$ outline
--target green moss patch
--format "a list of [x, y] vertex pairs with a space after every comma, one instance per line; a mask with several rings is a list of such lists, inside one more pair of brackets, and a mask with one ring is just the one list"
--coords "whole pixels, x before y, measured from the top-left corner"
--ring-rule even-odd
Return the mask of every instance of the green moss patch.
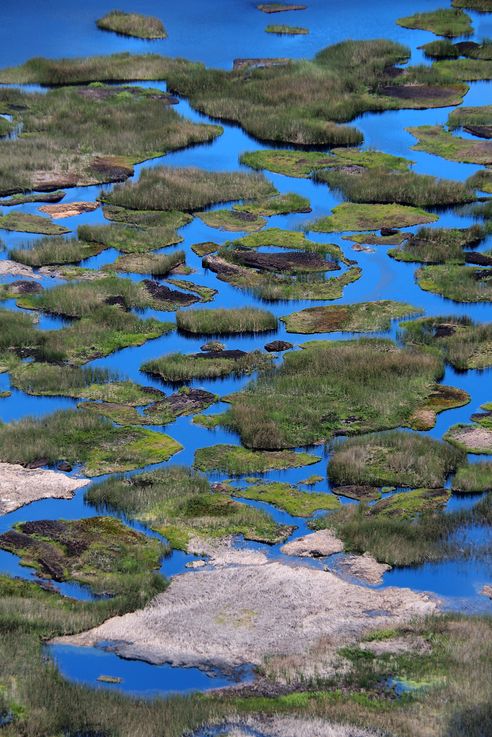
[[290, 528], [276, 524], [268, 514], [234, 501], [228, 493], [213, 492], [207, 480], [189, 469], [174, 466], [154, 472], [138, 475], [129, 479], [115, 478], [90, 488], [86, 495], [87, 501], [97, 507], [108, 508], [122, 513], [145, 524], [165, 536], [173, 547], [186, 550], [191, 538], [222, 538], [241, 533], [245, 538], [270, 543], [278, 542], [285, 539], [290, 532]]
[[434, 488], [430, 489], [416, 489], [412, 491], [402, 492], [377, 502], [370, 510], [370, 514], [411, 519], [424, 513], [443, 509], [449, 499], [450, 494], [448, 489], [441, 488]]
[[113, 191], [103, 196], [104, 201], [110, 204], [137, 210], [174, 210], [191, 211], [198, 210], [213, 204], [243, 199], [251, 199], [275, 193], [274, 186], [260, 174], [251, 174], [240, 172], [212, 172], [195, 168], [156, 167], [143, 170], [138, 182], [115, 187]]
[[409, 234], [406, 232], [400, 232], [395, 229], [389, 229], [395, 231], [388, 235], [377, 234], [372, 232], [366, 233], [358, 233], [342, 236], [342, 239], [351, 241], [357, 244], [378, 245], [398, 245], [407, 239]]
[[271, 367], [272, 363], [272, 356], [258, 351], [248, 352], [238, 351], [218, 351], [188, 355], [180, 353], [173, 353], [148, 361], [142, 365], [141, 370], [152, 375], [157, 376], [164, 381], [172, 383], [187, 382], [196, 379], [206, 379], [223, 378], [227, 376], [240, 376]]
[[214, 252], [219, 248], [218, 244], [211, 242], [203, 242], [192, 245], [191, 250], [197, 255], [201, 257], [208, 255]]
[[222, 210], [214, 210], [201, 213], [198, 216], [207, 226], [227, 231], [253, 231], [261, 229], [267, 222], [265, 218], [251, 212], [231, 210], [224, 209]]
[[65, 396], [83, 399], [120, 403], [132, 406], [145, 405], [163, 397], [163, 393], [157, 389], [141, 386], [131, 381], [121, 381], [118, 376], [105, 369], [69, 367], [43, 363], [33, 362], [31, 363], [21, 363], [12, 370], [10, 379], [12, 386], [34, 396]]
[[387, 254], [399, 261], [427, 263], [433, 264], [442, 263], [464, 263], [468, 256], [463, 249], [478, 246], [486, 236], [487, 231], [483, 226], [475, 225], [465, 229], [449, 228], [421, 228], [414, 234], [408, 234], [407, 240], [398, 248], [390, 250]]
[[195, 453], [194, 466], [204, 472], [219, 471], [233, 475], [241, 475], [253, 473], [262, 473], [267, 471], [301, 467], [319, 462], [319, 457], [304, 453], [299, 453], [292, 451], [253, 451], [239, 446], [222, 444], [198, 449]]
[[437, 215], [429, 213], [419, 208], [394, 204], [365, 204], [343, 203], [333, 208], [332, 215], [318, 219], [307, 226], [308, 230], [315, 232], [334, 232], [376, 230], [383, 228], [399, 228], [426, 223], [434, 222], [438, 219]]
[[335, 148], [329, 153], [278, 149], [268, 150], [264, 149], [242, 154], [240, 158], [241, 163], [255, 169], [263, 169], [293, 177], [308, 178], [314, 175], [317, 171], [321, 171], [331, 167], [355, 166], [368, 168], [389, 169], [396, 171], [407, 171], [411, 162], [407, 159], [378, 151], [353, 148]]
[[412, 148], [419, 151], [424, 151], [453, 161], [480, 164], [487, 164], [492, 163], [492, 142], [461, 138], [447, 131], [441, 126], [419, 126], [406, 129], [419, 141]]
[[0, 229], [12, 231], [49, 235], [58, 235], [70, 232], [70, 229], [55, 223], [49, 218], [18, 211], [12, 211], [0, 217]]
[[110, 473], [127, 471], [167, 460], [181, 449], [181, 445], [168, 436], [137, 427], [114, 428], [109, 421], [89, 413], [67, 410], [58, 412], [43, 418], [28, 417], [13, 423], [0, 425], [0, 459], [5, 462], [27, 464], [42, 459], [45, 465], [52, 465], [61, 459], [71, 464], [82, 464], [85, 474], [90, 477]]
[[492, 300], [492, 268], [481, 268], [462, 265], [445, 264], [425, 266], [419, 269], [415, 275], [417, 282], [422, 289], [438, 294], [448, 299], [458, 302], [488, 302]]
[[446, 8], [428, 12], [417, 13], [397, 20], [398, 25], [412, 29], [428, 30], [440, 36], [451, 37], [456, 37], [464, 35], [470, 35], [473, 31], [470, 17], [460, 8]]
[[97, 243], [89, 243], [75, 239], [67, 239], [60, 237], [51, 237], [39, 239], [20, 248], [12, 249], [9, 253], [10, 258], [18, 262], [34, 267], [38, 267], [48, 265], [54, 265], [76, 263], [96, 255], [103, 251], [107, 246]]
[[210, 430], [217, 428], [222, 422], [224, 418], [224, 413], [220, 413], [218, 414], [198, 414], [193, 417], [192, 423]]
[[144, 15], [137, 13], [130, 13], [117, 10], [113, 10], [97, 20], [96, 23], [100, 29], [114, 32], [118, 34], [150, 40], [167, 38], [167, 34], [161, 20], [155, 17]]
[[492, 491], [492, 462], [483, 462], [481, 463], [472, 463], [459, 467], [452, 481], [452, 489], [461, 493], [479, 493]]
[[276, 482], [270, 482], [233, 490], [233, 494], [240, 497], [273, 504], [293, 516], [302, 517], [308, 517], [318, 510], [334, 510], [340, 506], [340, 502], [334, 494], [310, 492], [302, 492], [286, 483]]
[[286, 325], [287, 332], [301, 333], [306, 334], [343, 331], [350, 332], [371, 332], [389, 330], [392, 320], [423, 311], [408, 304], [388, 301], [379, 301], [345, 305], [327, 306], [308, 308], [281, 318]]
[[56, 203], [62, 200], [66, 193], [62, 190], [58, 190], [53, 192], [20, 194], [16, 194], [6, 198], [0, 198], [0, 206], [6, 207], [23, 205], [29, 203]]
[[244, 212], [266, 217], [297, 212], [306, 213], [311, 211], [309, 200], [295, 193], [290, 193], [286, 194], [277, 194], [244, 204], [240, 205], [233, 205], [233, 209], [239, 212]]
[[436, 348], [442, 352], [446, 360], [459, 370], [474, 369], [481, 369], [492, 366], [492, 323], [478, 324], [467, 317], [443, 316], [441, 317], [423, 318], [406, 322], [401, 324], [403, 341], [408, 345], [415, 345], [430, 346]]
[[73, 581], [89, 586], [95, 593], [116, 595], [138, 584], [159, 567], [159, 561], [167, 550], [160, 541], [130, 529], [119, 521], [109, 517], [93, 517], [80, 520], [43, 520], [20, 523], [0, 536], [0, 548], [21, 556], [21, 564], [35, 568], [39, 577], [61, 581]]
[[332, 255], [336, 259], [346, 262], [339, 246], [331, 244], [318, 243], [307, 238], [304, 233], [297, 231], [291, 231], [278, 228], [270, 228], [257, 233], [251, 234], [232, 241], [227, 241], [225, 245], [229, 247], [257, 249], [263, 247], [272, 247], [310, 251]]
[[245, 307], [246, 308], [216, 309], [195, 309], [184, 312], [180, 311], [176, 315], [176, 322], [179, 330], [189, 333], [203, 335], [221, 335], [245, 333], [259, 333], [271, 331], [277, 329], [277, 320], [273, 314], [265, 310]]
[[281, 366], [262, 376], [243, 390], [228, 397], [232, 406], [226, 417], [227, 425], [238, 432], [247, 447], [261, 449], [277, 449], [302, 446], [327, 439], [338, 431], [349, 435], [407, 425], [413, 413], [430, 396], [443, 369], [441, 359], [428, 352], [415, 349], [399, 349], [391, 341], [362, 339], [357, 341], [322, 342], [318, 345], [314, 344], [304, 350], [287, 353]]
[[361, 169], [348, 167], [321, 170], [315, 173], [315, 180], [328, 183], [331, 189], [340, 191], [345, 198], [355, 203], [395, 203], [403, 205], [422, 206], [440, 206], [466, 203], [475, 200], [475, 194], [469, 183], [464, 184], [450, 180], [439, 179], [432, 176], [418, 174], [412, 171], [396, 172], [392, 169], [376, 168]]
[[304, 27], [296, 26], [292, 26], [281, 24], [271, 24], [266, 26], [265, 31], [269, 33], [280, 35], [308, 35], [310, 30]]
[[[183, 241], [183, 237], [176, 230], [192, 221], [192, 217], [184, 213], [173, 211], [168, 212], [158, 213], [162, 217], [156, 218], [156, 222], [151, 225], [146, 225], [142, 223], [130, 223], [117, 222], [110, 225], [88, 225], [80, 226], [78, 230], [79, 239], [117, 249], [125, 253], [142, 253], [177, 244]], [[151, 218], [144, 218], [151, 222]], [[137, 216], [139, 211], [135, 211]]]
[[449, 445], [418, 434], [399, 431], [392, 431], [353, 438], [335, 445], [328, 466], [328, 475], [331, 483], [337, 486], [354, 485], [364, 485], [373, 487], [392, 486], [425, 487], [429, 488], [442, 487], [448, 477], [463, 460], [463, 453]]

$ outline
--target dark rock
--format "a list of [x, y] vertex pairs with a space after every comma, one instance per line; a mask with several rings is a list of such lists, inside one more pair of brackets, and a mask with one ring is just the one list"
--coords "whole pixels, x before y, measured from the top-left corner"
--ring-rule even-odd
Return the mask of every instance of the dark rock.
[[418, 84], [398, 85], [388, 85], [381, 87], [380, 94], [398, 99], [421, 100], [447, 100], [457, 93], [452, 86]]
[[292, 349], [293, 348], [293, 344], [287, 341], [279, 340], [275, 340], [264, 345], [265, 351], [272, 352], [280, 352]]
[[480, 253], [481, 252], [465, 252], [465, 262], [481, 266], [492, 266], [492, 256]]
[[154, 280], [146, 279], [142, 281], [151, 296], [158, 301], [165, 301], [184, 306], [192, 304], [198, 301], [198, 297], [193, 295], [178, 291], [161, 284]]
[[210, 359], [224, 358], [233, 359], [238, 359], [248, 354], [246, 352], [238, 349], [231, 350], [209, 351], [208, 352], [192, 354], [193, 358]]
[[398, 235], [399, 231], [397, 228], [386, 227], [384, 227], [380, 229], [380, 233], [382, 237], [390, 236]]
[[40, 459], [35, 459], [25, 465], [26, 468], [31, 469], [37, 469], [49, 465], [49, 462], [47, 458], [38, 458]]
[[368, 501], [378, 499], [381, 495], [378, 488], [366, 485], [347, 485], [343, 486], [337, 486], [332, 489], [334, 494], [361, 501], [365, 500]]
[[479, 269], [473, 273], [473, 276], [476, 281], [486, 281], [490, 279], [492, 279], [492, 269]]
[[72, 471], [72, 465], [67, 462], [63, 460], [62, 460], [58, 462], [57, 467], [58, 470], [63, 472], [67, 472], [67, 473]]

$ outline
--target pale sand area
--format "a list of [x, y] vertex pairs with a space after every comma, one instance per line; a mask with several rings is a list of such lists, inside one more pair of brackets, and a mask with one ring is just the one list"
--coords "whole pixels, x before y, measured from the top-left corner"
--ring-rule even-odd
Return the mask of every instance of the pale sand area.
[[57, 498], [70, 499], [77, 489], [90, 483], [90, 479], [77, 479], [69, 477], [60, 472], [42, 469], [27, 469], [20, 465], [16, 464], [0, 463], [0, 514], [6, 514], [34, 501], [46, 498]]

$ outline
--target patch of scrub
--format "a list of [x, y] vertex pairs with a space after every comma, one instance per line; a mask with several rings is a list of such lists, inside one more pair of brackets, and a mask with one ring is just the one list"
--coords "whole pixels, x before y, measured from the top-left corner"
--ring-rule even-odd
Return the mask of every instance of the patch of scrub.
[[490, 302], [492, 298], [492, 268], [483, 268], [452, 264], [428, 265], [417, 270], [415, 277], [418, 284], [423, 290], [433, 292], [453, 301], [469, 303], [478, 302]]
[[[476, 254], [465, 252], [464, 248], [473, 248], [477, 246], [486, 238], [488, 231], [486, 227], [479, 225], [475, 225], [463, 229], [451, 228], [421, 228], [413, 234], [405, 234], [405, 240], [399, 248], [389, 250], [387, 254], [399, 261], [435, 264], [444, 263], [457, 263], [462, 264], [471, 259], [476, 258]], [[480, 253], [479, 257], [484, 258]]]
[[72, 478], [58, 472], [41, 469], [28, 469], [18, 464], [0, 463], [0, 514], [3, 515], [39, 499], [54, 498], [70, 499], [78, 488], [85, 486], [90, 482], [86, 479]]
[[314, 232], [335, 232], [377, 230], [384, 227], [395, 228], [401, 228], [426, 223], [434, 222], [438, 219], [437, 215], [429, 213], [419, 208], [409, 206], [393, 204], [356, 204], [346, 202], [333, 208], [332, 215], [320, 218], [307, 225], [308, 230]]
[[166, 537], [172, 547], [187, 551], [189, 542], [194, 539], [194, 552], [198, 552], [199, 540], [228, 538], [232, 535], [242, 535], [246, 538], [272, 544], [286, 539], [292, 528], [277, 524], [267, 513], [235, 501], [229, 493], [213, 491], [207, 479], [187, 468], [172, 466], [152, 473], [146, 473], [127, 478], [111, 478], [99, 485], [92, 486], [86, 494], [86, 500], [98, 508], [116, 511], [141, 522]]
[[195, 354], [171, 353], [145, 363], [141, 366], [141, 370], [151, 375], [156, 376], [167, 382], [174, 383], [187, 382], [196, 379], [206, 379], [223, 378], [230, 375], [239, 376], [251, 373], [255, 371], [270, 368], [272, 364], [272, 357], [265, 353], [258, 351], [245, 352], [240, 350], [222, 350]]
[[123, 472], [167, 460], [183, 447], [169, 436], [137, 427], [127, 427], [115, 428], [110, 421], [89, 413], [65, 410], [41, 418], [27, 417], [12, 423], [0, 425], [0, 459], [5, 462], [24, 465], [35, 462], [44, 465], [54, 465], [62, 460], [72, 465], [81, 464], [85, 475], [90, 477], [111, 473]]
[[216, 228], [220, 230], [244, 232], [259, 230], [266, 225], [266, 219], [257, 214], [251, 212], [222, 209], [224, 210], [213, 210], [200, 213], [197, 216], [209, 227]]
[[195, 453], [194, 466], [203, 472], [218, 471], [233, 475], [240, 475], [254, 473], [263, 473], [267, 471], [301, 467], [317, 463], [321, 459], [310, 454], [286, 450], [282, 451], [254, 451], [234, 445], [221, 444], [198, 449]]
[[412, 314], [421, 313], [420, 309], [409, 304], [387, 301], [369, 302], [344, 305], [313, 307], [305, 309], [281, 318], [285, 324], [287, 332], [307, 334], [344, 331], [349, 332], [372, 332], [389, 330], [392, 320]]
[[34, 567], [39, 577], [59, 581], [74, 581], [91, 587], [94, 593], [116, 595], [138, 584], [145, 585], [147, 580], [158, 567], [166, 548], [160, 541], [133, 530], [112, 517], [94, 517], [80, 520], [43, 520], [20, 523], [10, 530], [0, 535], [0, 547], [20, 556], [22, 565]]
[[459, 7], [455, 9], [451, 8], [438, 9], [434, 11], [417, 13], [413, 15], [397, 19], [398, 25], [412, 29], [419, 29], [431, 31], [437, 35], [451, 38], [466, 35], [472, 35], [473, 29], [470, 16]]
[[492, 462], [483, 462], [481, 463], [471, 463], [459, 467], [452, 481], [452, 490], [461, 493], [479, 493], [492, 491]]
[[429, 352], [399, 348], [390, 341], [374, 339], [361, 339], [356, 341], [313, 342], [308, 348], [286, 354], [282, 365], [262, 376], [243, 390], [227, 397], [232, 406], [224, 419], [228, 427], [237, 431], [246, 447], [261, 449], [278, 449], [303, 446], [325, 440], [337, 433], [354, 434], [408, 425], [414, 412], [428, 400], [434, 390], [436, 380], [442, 375], [443, 367], [442, 360]]
[[184, 312], [180, 311], [176, 314], [176, 322], [178, 329], [186, 333], [205, 335], [222, 335], [246, 333], [252, 334], [271, 331], [277, 329], [277, 320], [271, 312], [257, 308], [249, 307], [241, 308], [219, 309], [195, 309]]
[[418, 319], [404, 322], [400, 324], [401, 337], [407, 345], [430, 346], [439, 350], [443, 355], [446, 361], [459, 370], [474, 369], [481, 369], [492, 366], [492, 323], [476, 323], [470, 318], [466, 316], [453, 316], [449, 315]]
[[158, 18], [137, 13], [130, 13], [118, 10], [113, 10], [97, 20], [96, 23], [99, 28], [103, 30], [112, 31], [118, 34], [150, 40], [167, 38], [167, 34], [162, 21]]
[[442, 488], [448, 476], [465, 460], [463, 453], [447, 444], [416, 433], [397, 431], [388, 432], [352, 438], [335, 444], [328, 466], [328, 477], [334, 486], [361, 485], [376, 487], [387, 486], [430, 487]]
[[289, 514], [296, 517], [309, 517], [319, 510], [336, 510], [340, 505], [338, 498], [332, 494], [301, 491], [287, 483], [277, 482], [266, 482], [240, 488], [234, 488], [232, 492], [234, 496], [269, 503], [285, 511]]

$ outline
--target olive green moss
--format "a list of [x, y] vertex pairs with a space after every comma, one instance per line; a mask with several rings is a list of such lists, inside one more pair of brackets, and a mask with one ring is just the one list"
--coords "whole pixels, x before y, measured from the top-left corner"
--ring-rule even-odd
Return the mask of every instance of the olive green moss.
[[219, 471], [232, 475], [241, 475], [253, 473], [261, 473], [271, 470], [278, 470], [302, 467], [319, 462], [319, 457], [304, 453], [300, 453], [286, 450], [282, 451], [252, 451], [240, 446], [221, 444], [198, 449], [195, 453], [194, 466], [204, 472]]

